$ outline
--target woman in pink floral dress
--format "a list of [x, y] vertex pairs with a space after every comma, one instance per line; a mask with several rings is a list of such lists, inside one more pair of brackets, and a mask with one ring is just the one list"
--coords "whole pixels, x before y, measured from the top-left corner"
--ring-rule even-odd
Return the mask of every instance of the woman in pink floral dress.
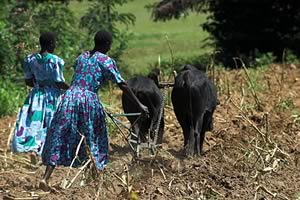
[[[110, 80], [117, 84], [123, 92], [131, 98], [132, 102], [137, 104], [142, 112], [148, 112], [148, 108], [139, 101], [129, 88], [117, 68], [115, 61], [106, 54], [110, 49], [112, 42], [112, 35], [108, 32], [103, 30], [98, 32], [95, 36], [95, 46], [93, 50], [85, 52], [78, 56], [75, 63], [75, 71], [71, 85], [62, 98], [62, 100], [54, 116], [54, 118], [48, 131], [45, 146], [42, 155], [43, 162], [47, 167], [43, 178], [40, 182], [40, 188], [44, 190], [49, 190], [48, 181], [56, 165], [70, 166], [75, 156], [76, 149], [79, 144], [82, 135], [84, 135], [88, 146], [90, 150], [96, 166], [100, 170], [104, 168], [108, 160], [108, 138], [105, 120], [105, 114], [97, 93], [99, 89], [105, 81]], [[87, 159], [86, 151], [83, 144], [79, 150], [79, 154], [73, 166], [78, 166], [83, 164]]]

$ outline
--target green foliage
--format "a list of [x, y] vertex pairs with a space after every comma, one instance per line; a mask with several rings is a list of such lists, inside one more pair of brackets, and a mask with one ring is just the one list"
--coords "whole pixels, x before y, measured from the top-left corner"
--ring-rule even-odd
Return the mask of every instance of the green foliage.
[[12, 35], [9, 31], [8, 26], [5, 21], [0, 21], [0, 64], [0, 73], [2, 76], [6, 75], [8, 71], [13, 68], [13, 65], [15, 62], [14, 52], [12, 46], [13, 46]]
[[257, 52], [254, 57], [254, 61], [253, 66], [258, 67], [267, 66], [275, 62], [276, 57], [274, 56], [272, 52], [269, 52], [261, 54], [262, 53]]
[[[261, 53], [257, 50], [256, 49], [254, 56], [253, 61], [250, 65], [251, 67], [260, 68], [268, 66], [273, 63], [276, 62], [276, 58], [272, 52]], [[287, 64], [298, 63], [299, 63], [299, 60], [295, 54], [291, 50], [287, 49], [284, 53], [282, 58], [282, 62]]]
[[[176, 59], [182, 59], [199, 56], [210, 51], [211, 47], [207, 46], [203, 46], [209, 41], [205, 41], [209, 34], [201, 29], [200, 24], [204, 23], [207, 15], [203, 14], [191, 13], [187, 16], [178, 20], [173, 19], [167, 22], [155, 22], [151, 20], [151, 13], [145, 9], [145, 5], [153, 3], [153, 0], [142, 0], [144, 1], [135, 0], [119, 8], [120, 11], [134, 13], [136, 17], [135, 26], [129, 27], [129, 29], [132, 34], [132, 38], [128, 44], [128, 48], [122, 56], [122, 60], [130, 67], [128, 70], [132, 74], [146, 74], [149, 70], [149, 66], [153, 66], [160, 56], [162, 62], [171, 62], [171, 56], [167, 41], [167, 36], [173, 52], [173, 57]], [[122, 30], [126, 30], [126, 27], [121, 26]]]
[[[116, 6], [116, 9], [121, 13], [133, 13], [137, 17], [133, 26], [126, 26], [125, 24], [117, 23], [117, 28], [130, 34], [130, 39], [128, 42], [127, 47], [121, 56], [121, 61], [117, 62], [122, 74], [125, 78], [133, 75], [134, 74], [144, 74], [149, 72], [149, 66], [152, 66], [157, 60], [160, 55], [162, 62], [169, 62], [171, 57], [166, 40], [166, 36], [168, 36], [175, 58], [183, 58], [195, 57], [211, 51], [211, 47], [203, 45], [210, 41], [205, 41], [209, 34], [201, 29], [198, 25], [204, 23], [207, 15], [205, 14], [190, 13], [187, 17], [176, 20], [172, 20], [167, 23], [161, 22], [155, 22], [151, 20], [151, 13], [144, 6], [153, 2], [153, 0], [133, 0], [125, 4]], [[79, 19], [82, 14], [86, 12], [91, 4], [89, 1], [77, 2], [71, 1], [69, 6]], [[92, 41], [93, 34], [88, 37]], [[89, 49], [93, 43], [91, 43], [88, 47]], [[112, 56], [111, 52], [108, 53]]]
[[[66, 66], [64, 73], [67, 81], [70, 81], [73, 71], [69, 66], [73, 65], [74, 60], [78, 53], [84, 49], [89, 48], [93, 45], [93, 35], [88, 35], [86, 29], [79, 29], [78, 24], [82, 15], [88, 8], [83, 7], [92, 5], [93, 1], [85, 1], [81, 2], [73, 1], [66, 1], [70, 4], [61, 4], [60, 1], [8, 1], [0, 1], [0, 26], [1, 28], [0, 35], [5, 34], [5, 41], [0, 47], [0, 55], [6, 55], [2, 58], [8, 59], [8, 64], [2, 65], [3, 59], [0, 60], [0, 70], [6, 68], [9, 70], [2, 70], [6, 73], [5, 78], [22, 78], [22, 69], [21, 64], [26, 54], [39, 50], [38, 38], [41, 30], [48, 30], [49, 27], [53, 27], [58, 37], [57, 49], [55, 53], [63, 58], [66, 62]], [[125, 33], [126, 38], [120, 40], [129, 40], [121, 49], [121, 63], [118, 59], [118, 65], [124, 77], [128, 78], [134, 74], [145, 74], [157, 59], [158, 55], [161, 55], [162, 63], [171, 63], [170, 55], [165, 38], [168, 35], [176, 60], [186, 60], [208, 51], [207, 49], [201, 48], [200, 40], [206, 38], [208, 34], [200, 30], [197, 26], [199, 22], [203, 23], [206, 15], [198, 15], [194, 13], [181, 20], [173, 20], [167, 23], [154, 22], [150, 20], [150, 15], [144, 7], [147, 4], [152, 0], [139, 1], [135, 0], [122, 5], [116, 4], [115, 9], [120, 13], [134, 13], [137, 17], [134, 26], [123, 24], [119, 20], [115, 24], [117, 29]], [[23, 83], [15, 86], [14, 90], [19, 90], [19, 88], [24, 88]], [[66, 23], [72, 14], [74, 21]], [[63, 10], [69, 8], [73, 12]], [[113, 47], [114, 52], [109, 52], [110, 54], [115, 52], [116, 47]], [[58, 11], [53, 11], [56, 6]], [[21, 2], [27, 2], [27, 4], [21, 4]], [[5, 49], [8, 53], [3, 53]], [[1, 72], [1, 77], [5, 74]], [[79, 38], [74, 40], [72, 37]], [[117, 47], [118, 41], [115, 41]], [[178, 65], [184, 62], [182, 61]]]
[[128, 0], [96, 0], [91, 5], [85, 14], [80, 21], [80, 27], [88, 30], [89, 35], [93, 35], [101, 29], [105, 29], [110, 31], [113, 33], [114, 41], [112, 49], [110, 53], [112, 57], [113, 57], [118, 61], [123, 52], [127, 47], [128, 40], [130, 36], [124, 31], [122, 31], [117, 28], [117, 24], [123, 24], [127, 26], [129, 25], [133, 25], [135, 21], [135, 16], [131, 13], [119, 13], [116, 7], [118, 5], [122, 5], [128, 2]]
[[19, 106], [21, 106], [24, 100], [27, 93], [26, 88], [25, 86], [18, 86], [15, 82], [10, 80], [0, 79], [0, 117], [7, 115], [10, 115], [14, 113], [18, 110]]
[[76, 27], [76, 21], [73, 12], [69, 10], [69, 8], [64, 4], [58, 4], [53, 2], [51, 3], [47, 3], [47, 5], [43, 4], [39, 4], [34, 10], [35, 14], [33, 17], [35, 23], [39, 28], [40, 33], [41, 32], [51, 31], [57, 34], [57, 48], [56, 53], [67, 61], [66, 64], [73, 65], [75, 58], [79, 51], [79, 44], [80, 46], [79, 39], [80, 39], [78, 31]]
[[298, 56], [292, 51], [288, 49], [287, 49], [284, 54], [283, 57], [283, 62], [287, 64], [298, 63], [300, 62]]
[[232, 65], [232, 57], [245, 57], [245, 63], [250, 62], [255, 58], [256, 48], [263, 54], [265, 53], [272, 52], [276, 59], [280, 62], [284, 49], [288, 48], [294, 51], [299, 52], [299, 41], [300, 17], [299, 13], [300, 9], [298, 2], [290, 0], [285, 1], [277, 0], [268, 0], [264, 1], [254, 0], [250, 1], [238, 0], [221, 0], [219, 1], [209, 1], [208, 3], [207, 12], [211, 13], [208, 22], [203, 25], [204, 29], [211, 33], [216, 43], [217, 47], [222, 48], [222, 53], [219, 58], [227, 65]]
[[296, 108], [296, 107], [293, 101], [289, 96], [288, 98], [282, 99], [280, 101], [277, 105], [277, 107], [279, 110], [280, 111], [295, 110]]
[[23, 21], [29, 19], [27, 12], [26, 16], [24, 13], [27, 7], [23, 7], [22, 8], [23, 4], [19, 4], [14, 1], [10, 1], [12, 2], [2, 5], [0, 4], [1, 9], [0, 34], [1, 45], [0, 50], [0, 65], [1, 77], [9, 75], [14, 74], [21, 71], [20, 64], [18, 67], [18, 63], [21, 57], [21, 52], [24, 46], [23, 36], [27, 34], [31, 28], [31, 24], [29, 20], [28, 22]]
[[[174, 58], [173, 63], [172, 60], [165, 61], [167, 60], [165, 60], [161, 61], [160, 65], [160, 69], [162, 70], [165, 75], [171, 75], [174, 70], [178, 72], [179, 71], [180, 71], [183, 66], [184, 65], [189, 64], [194, 66], [199, 69], [203, 71], [206, 71], [211, 61], [211, 56], [208, 54], [205, 54], [198, 56], [185, 57], [179, 58]], [[149, 73], [151, 69], [159, 67], [159, 64], [160, 63], [156, 62], [148, 68], [145, 72], [145, 73]]]
[[299, 125], [300, 123], [300, 117], [299, 112], [295, 109], [294, 108], [291, 112], [291, 117], [293, 120], [293, 122]]
[[19, 106], [21, 106], [25, 98], [26, 92], [26, 88], [23, 82], [19, 84], [14, 83], [14, 80], [22, 80], [23, 75], [22, 62], [27, 54], [35, 52], [39, 50], [39, 43], [38, 39], [41, 32], [46, 31], [52, 31], [58, 36], [57, 41], [57, 48], [55, 53], [64, 58], [67, 67], [72, 65], [79, 50], [79, 34], [76, 29], [77, 25], [72, 12], [68, 9], [67, 5], [55, 2], [42, 3], [33, 1], [10, 1], [9, 4], [4, 4], [0, 3], [1, 10], [0, 33], [0, 66], [1, 78], [0, 104], [2, 105], [0, 109], [0, 116], [13, 114]]
[[116, 8], [117, 5], [123, 5], [123, 4], [128, 2], [128, 0], [95, 0], [88, 9], [85, 15], [81, 18], [80, 25], [81, 27], [89, 29], [88, 30], [89, 34], [93, 34], [95, 33], [100, 29], [106, 29], [113, 32], [113, 33], [117, 33], [119, 31], [116, 26], [117, 23], [121, 23], [127, 25], [134, 24], [135, 18], [135, 16], [131, 13], [119, 13]]
[[[227, 66], [234, 67], [236, 64], [232, 58], [237, 57], [242, 58], [245, 63], [248, 64], [255, 61], [255, 52], [257, 48], [262, 54], [272, 52], [277, 61], [282, 61], [282, 56], [286, 48], [291, 50], [298, 58], [300, 55], [300, 49], [299, 45], [300, 39], [299, 33], [300, 27], [300, 5], [298, 1], [290, 0], [283, 1], [281, 0], [267, 0], [263, 1], [257, 0], [221, 0], [217, 1], [201, 0], [197, 1], [183, 0], [163, 0], [158, 3], [154, 3], [152, 12], [154, 20], [168, 20], [173, 18], [179, 18], [184, 14], [191, 9], [199, 12], [203, 12], [207, 13], [209, 17], [202, 27], [211, 34], [211, 38], [214, 42], [218, 49], [223, 49], [217, 58]], [[242, 63], [238, 63], [240, 68]]]
[[[114, 122], [113, 123], [112, 119], [107, 116], [105, 119], [106, 123], [106, 127], [109, 135], [110, 137], [114, 137], [116, 134], [118, 130], [118, 128]], [[102, 106], [103, 106], [105, 110], [114, 110], [114, 108], [110, 105], [102, 101]], [[105, 96], [108, 96], [109, 94], [109, 93], [107, 90], [105, 93], [104, 91]], [[103, 96], [103, 92], [102, 95]]]
[[11, 52], [6, 52], [0, 49], [0, 56], [5, 55], [7, 56], [7, 60], [2, 59], [2, 62], [5, 62], [3, 70], [4, 71], [11, 75], [21, 76], [23, 59], [27, 54], [38, 51], [39, 44], [38, 39], [41, 32], [48, 31], [52, 31], [58, 36], [57, 41], [57, 50], [55, 53], [64, 58], [67, 66], [73, 65], [74, 60], [79, 51], [79, 34], [76, 28], [77, 25], [72, 12], [68, 9], [67, 5], [55, 2], [43, 3], [37, 3], [33, 1], [28, 2], [18, 2], [10, 4], [6, 12], [7, 14], [4, 20], [6, 33], [7, 37], [2, 36], [0, 40], [10, 40], [6, 43], [8, 47], [0, 47], [7, 49]]
[[200, 12], [206, 4], [207, 0], [198, 0], [194, 1], [188, 0], [163, 0], [147, 5], [147, 8], [152, 9], [152, 17], [155, 21], [162, 20], [164, 21], [169, 20], [173, 18], [178, 19], [187, 15], [188, 15], [188, 10], [191, 9], [189, 10]]
[[110, 138], [111, 138], [115, 137], [118, 131], [119, 131], [118, 128], [114, 122], [108, 117], [105, 118], [107, 131], [108, 133]]
[[31, 4], [22, 2], [17, 2], [12, 5], [9, 11], [9, 15], [7, 21], [10, 26], [9, 28], [11, 33], [14, 37], [12, 38], [13, 42], [13, 46], [9, 47], [16, 52], [15, 55], [16, 62], [11, 64], [15, 67], [11, 72], [21, 74], [22, 70], [22, 66], [21, 64], [26, 54], [30, 53], [36, 50], [37, 48], [39, 33], [38, 27], [37, 27], [33, 18], [34, 12], [34, 8]]
[[259, 80], [261, 80], [261, 76], [265, 73], [263, 73], [265, 69], [267, 69], [264, 64], [264, 66], [257, 68], [248, 70], [249, 74], [250, 80], [247, 80], [248, 88], [249, 91], [253, 89], [253, 90], [257, 92], [261, 92], [265, 90], [266, 89], [266, 85], [261, 83]]

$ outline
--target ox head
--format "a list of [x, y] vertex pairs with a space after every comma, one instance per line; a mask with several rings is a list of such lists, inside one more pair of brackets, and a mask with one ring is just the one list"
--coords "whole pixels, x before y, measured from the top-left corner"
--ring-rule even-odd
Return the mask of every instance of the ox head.
[[161, 72], [160, 69], [156, 68], [154, 68], [148, 75], [147, 77], [153, 80], [158, 87], [159, 85], [159, 77]]

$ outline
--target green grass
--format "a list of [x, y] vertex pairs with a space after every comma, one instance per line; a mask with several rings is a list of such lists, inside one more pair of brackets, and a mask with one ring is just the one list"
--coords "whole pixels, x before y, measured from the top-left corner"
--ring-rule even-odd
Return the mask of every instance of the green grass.
[[[119, 8], [119, 12], [126, 12], [133, 13], [136, 17], [136, 24], [128, 27], [128, 30], [133, 36], [129, 43], [128, 48], [122, 56], [122, 60], [130, 67], [129, 71], [133, 73], [145, 73], [150, 64], [154, 64], [158, 60], [158, 56], [160, 56], [162, 61], [166, 61], [171, 60], [171, 55], [166, 37], [167, 37], [175, 58], [190, 57], [204, 54], [210, 50], [209, 48], [204, 48], [203, 45], [205, 44], [203, 40], [210, 35], [199, 26], [206, 20], [206, 16], [203, 14], [190, 13], [187, 17], [176, 20], [175, 19], [164, 22], [154, 22], [151, 18], [151, 13], [144, 6], [153, 2], [153, 0], [134, 0], [126, 4]], [[89, 3], [85, 1], [81, 2], [71, 1], [70, 6], [78, 18], [85, 12]], [[126, 30], [125, 26], [120, 25], [121, 29]]]

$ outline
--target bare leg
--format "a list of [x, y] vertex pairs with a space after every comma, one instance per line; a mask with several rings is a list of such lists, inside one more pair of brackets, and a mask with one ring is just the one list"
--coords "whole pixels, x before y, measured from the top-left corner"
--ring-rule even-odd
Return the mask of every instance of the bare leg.
[[54, 165], [47, 165], [44, 175], [42, 179], [39, 184], [39, 188], [43, 190], [44, 191], [48, 191], [50, 190], [50, 186], [48, 185], [48, 181], [51, 175], [52, 174], [55, 167]]

